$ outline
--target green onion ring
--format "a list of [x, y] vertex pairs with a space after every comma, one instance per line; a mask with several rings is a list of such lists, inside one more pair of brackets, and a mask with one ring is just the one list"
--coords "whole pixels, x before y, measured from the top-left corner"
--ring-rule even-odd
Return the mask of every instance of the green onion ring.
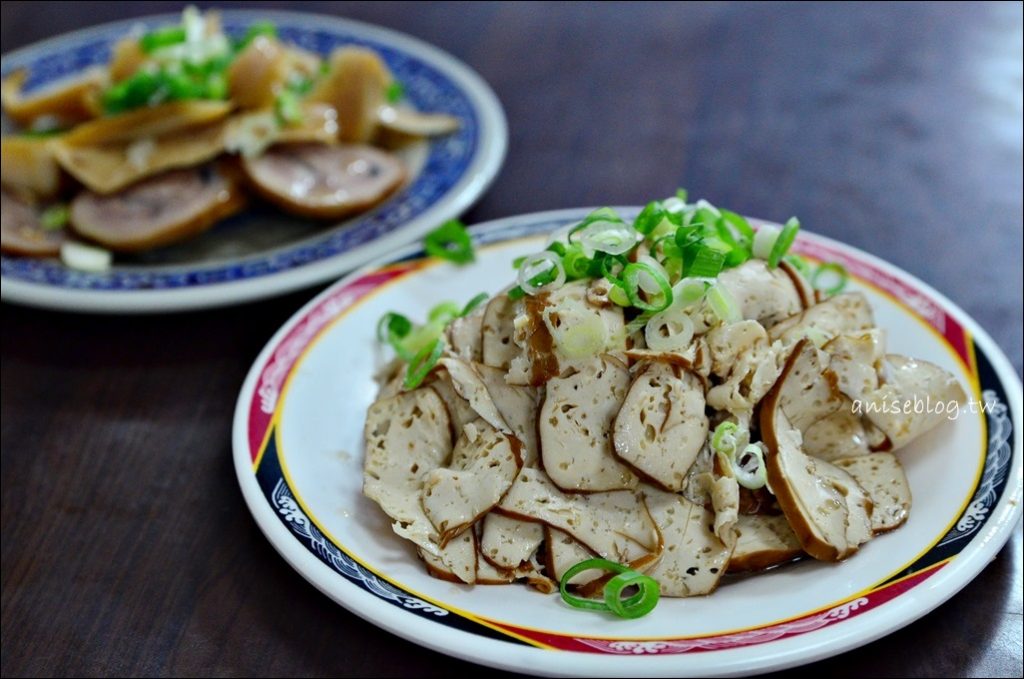
[[777, 267], [779, 263], [790, 248], [793, 243], [800, 228], [800, 223], [795, 217], [791, 217], [786, 223], [772, 247], [768, 260], [768, 266], [772, 268]]
[[383, 315], [377, 325], [377, 334], [378, 340], [382, 343], [392, 344], [397, 339], [405, 338], [412, 330], [412, 323], [408, 318], [400, 314], [392, 312], [388, 312]]
[[425, 250], [429, 255], [450, 261], [457, 264], [466, 264], [474, 260], [474, 256], [472, 240], [464, 225], [458, 220], [449, 220], [434, 230], [427, 234], [424, 243]]
[[[604, 599], [606, 604], [611, 611], [620, 617], [628, 619], [633, 619], [641, 617], [651, 612], [656, 606], [660, 597], [660, 587], [657, 581], [647, 575], [634, 571], [629, 571], [615, 576], [604, 587]], [[629, 586], [636, 586], [639, 590], [634, 594], [623, 600], [621, 596], [622, 591]]]
[[[829, 262], [820, 265], [814, 272], [811, 278], [811, 284], [816, 290], [820, 290], [830, 296], [841, 292], [845, 287], [849, 278], [849, 273], [843, 265], [837, 262]], [[835, 274], [838, 278], [837, 282], [832, 286], [824, 287], [824, 285], [819, 279], [824, 274]]]
[[[641, 261], [628, 264], [623, 271], [622, 277], [623, 287], [629, 298], [631, 305], [643, 311], [661, 312], [672, 304], [673, 296], [672, 288], [665, 274], [649, 262]], [[642, 275], [647, 275], [658, 289], [658, 293], [661, 297], [661, 302], [657, 304], [651, 304], [640, 296]]]
[[457, 316], [464, 317], [468, 315], [490, 297], [487, 292], [481, 292], [468, 301], [461, 311]]
[[[601, 558], [592, 558], [578, 563], [570, 568], [564, 573], [559, 585], [560, 594], [565, 602], [571, 606], [585, 610], [608, 611], [627, 619], [639, 618], [653, 610], [657, 604], [660, 596], [660, 587], [656, 580], [620, 564]], [[567, 588], [569, 583], [576, 575], [591, 569], [605, 570], [616, 574], [604, 587], [604, 601], [597, 601], [577, 596], [569, 592]], [[632, 585], [638, 586], [638, 591], [623, 600], [621, 596], [623, 590]]]
[[405, 390], [412, 390], [419, 386], [436, 364], [444, 350], [444, 340], [438, 339], [431, 344], [425, 347], [416, 354], [409, 363], [403, 386]]

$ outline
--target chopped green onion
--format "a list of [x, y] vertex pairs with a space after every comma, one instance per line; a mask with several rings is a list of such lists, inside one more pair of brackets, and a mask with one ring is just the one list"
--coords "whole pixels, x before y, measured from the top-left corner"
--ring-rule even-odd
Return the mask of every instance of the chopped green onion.
[[557, 289], [566, 281], [566, 274], [560, 258], [556, 253], [546, 250], [529, 257], [521, 264], [517, 276], [518, 287], [527, 294], [534, 295], [545, 288]]
[[685, 308], [703, 299], [704, 295], [710, 284], [707, 280], [689, 277], [680, 280], [673, 287], [674, 304]]
[[272, 37], [277, 37], [277, 28], [272, 22], [262, 21], [250, 25], [243, 37], [235, 44], [235, 51], [240, 52], [249, 45], [252, 41], [261, 36]]
[[174, 26], [154, 30], [154, 31], [144, 34], [139, 40], [139, 45], [144, 53], [149, 54], [163, 47], [175, 44], [184, 43], [187, 37], [185, 28], [182, 26]]
[[433, 231], [427, 234], [425, 241], [425, 249], [428, 254], [461, 265], [469, 263], [475, 259], [471, 237], [463, 224], [458, 220], [449, 220]]
[[720, 284], [714, 284], [706, 291], [706, 297], [708, 304], [716, 316], [724, 323], [733, 323], [742, 320], [742, 315], [738, 304], [730, 292]]
[[275, 117], [279, 125], [283, 126], [296, 125], [302, 122], [303, 118], [303, 111], [297, 94], [291, 90], [285, 89], [278, 94], [275, 100], [274, 111]]
[[399, 102], [404, 96], [404, 86], [400, 81], [394, 80], [385, 88], [385, 98], [388, 103], [393, 104]]
[[62, 229], [68, 224], [70, 213], [69, 207], [65, 204], [54, 204], [44, 210], [40, 216], [40, 225], [43, 230], [50, 231], [54, 231]]
[[688, 193], [686, 189], [682, 188], [677, 188], [675, 196], [684, 204], [686, 204], [688, 197]]
[[622, 286], [613, 284], [613, 287], [609, 290], [608, 297], [611, 302], [621, 307], [626, 307], [630, 306], [631, 302], [628, 294]]
[[658, 230], [673, 229], [681, 225], [681, 219], [679, 215], [668, 211], [660, 201], [653, 201], [644, 208], [634, 221], [633, 228], [638, 232], [646, 236], [651, 234]]
[[849, 279], [849, 273], [843, 265], [837, 262], [829, 262], [820, 265], [814, 272], [811, 278], [811, 285], [817, 290], [819, 290], [831, 296], [837, 294], [843, 290], [847, 284]]
[[[663, 268], [654, 260], [650, 258], [644, 260], [628, 264], [622, 272], [622, 287], [625, 291], [631, 305], [643, 311], [659, 312], [667, 308], [672, 303], [673, 295], [671, 286]], [[647, 297], [640, 295], [641, 292], [647, 293]]]
[[660, 313], [656, 314], [647, 322], [645, 330], [645, 338], [648, 348], [653, 350], [670, 352], [683, 350], [690, 345], [694, 335], [695, 327], [692, 319], [681, 306], [675, 305]]
[[[660, 597], [660, 587], [654, 579], [620, 564], [602, 558], [593, 558], [578, 563], [566, 570], [559, 584], [559, 589], [563, 600], [572, 607], [587, 610], [612, 612], [620, 617], [631, 619], [641, 617], [651, 612], [656, 606]], [[603, 596], [604, 602], [580, 597], [568, 591], [569, 582], [580, 573], [593, 569], [609, 571], [616, 575], [604, 586]], [[634, 594], [623, 599], [622, 592], [629, 586], [636, 586], [638, 591]]]
[[794, 253], [790, 253], [784, 256], [783, 261], [787, 262], [803, 276], [809, 280], [813, 275], [814, 271], [808, 261], [803, 257]]
[[[605, 585], [603, 592], [604, 600], [610, 611], [622, 618], [629, 619], [636, 619], [648, 614], [656, 607], [660, 596], [660, 587], [657, 581], [651, 577], [635, 571], [629, 571], [615, 576]], [[631, 586], [636, 586], [637, 591], [623, 600], [622, 596], [623, 590]]]
[[567, 279], [574, 280], [587, 277], [591, 272], [593, 260], [585, 255], [579, 245], [574, 244], [564, 252], [562, 263], [566, 273]]
[[428, 323], [439, 322], [446, 324], [460, 315], [462, 307], [455, 303], [450, 301], [446, 301], [440, 303], [432, 308], [428, 314]]
[[777, 266], [794, 242], [800, 227], [799, 221], [793, 216], [786, 222], [772, 248], [767, 261], [769, 267], [773, 268]]
[[[756, 490], [764, 487], [767, 483], [766, 468], [762, 448], [757, 444], [748, 444], [740, 455], [732, 457], [733, 474], [739, 484], [750, 490]], [[750, 461], [756, 461], [756, 466], [750, 467]]]
[[754, 237], [752, 243], [752, 253], [755, 257], [766, 260], [769, 258], [781, 232], [779, 227], [769, 224], [764, 224], [759, 228]]
[[684, 254], [684, 270], [687, 276], [693, 277], [710, 278], [716, 277], [723, 270], [728, 250], [710, 245], [706, 239], [697, 247], [692, 250], [691, 260], [687, 263], [687, 258]]
[[715, 429], [712, 436], [711, 445], [714, 450], [730, 456], [735, 453], [737, 446], [737, 436], [739, 432], [739, 428], [737, 424], [731, 421], [723, 421]]
[[517, 301], [524, 298], [526, 295], [525, 291], [521, 287], [517, 285], [510, 289], [507, 294], [508, 298], [512, 301]]
[[468, 301], [458, 316], [464, 317], [468, 315], [490, 297], [487, 292], [481, 292]]
[[752, 241], [756, 234], [746, 218], [736, 213], [724, 209], [720, 209], [722, 219], [736, 230], [742, 237], [748, 241]]
[[433, 343], [422, 348], [412, 359], [409, 363], [404, 383], [404, 389], [409, 390], [417, 388], [437, 363], [446, 345], [442, 339], [436, 339]]

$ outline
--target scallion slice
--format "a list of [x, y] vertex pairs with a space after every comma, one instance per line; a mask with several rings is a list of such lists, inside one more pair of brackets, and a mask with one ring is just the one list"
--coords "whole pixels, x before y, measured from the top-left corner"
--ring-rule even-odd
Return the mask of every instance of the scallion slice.
[[427, 234], [425, 241], [425, 249], [428, 254], [461, 265], [474, 261], [474, 254], [472, 240], [464, 225], [458, 220], [449, 220], [436, 229]]
[[774, 244], [767, 260], [768, 266], [773, 268], [777, 266], [793, 244], [800, 227], [799, 221], [793, 216], [786, 222]]
[[437, 339], [431, 344], [426, 346], [417, 353], [409, 363], [403, 386], [407, 390], [416, 389], [437, 363], [443, 352], [445, 345], [443, 339]]
[[748, 444], [740, 455], [733, 456], [733, 473], [739, 485], [750, 490], [756, 490], [764, 487], [767, 482], [766, 469], [763, 450], [759, 444]]
[[849, 278], [849, 273], [843, 265], [837, 262], [829, 262], [820, 265], [814, 272], [811, 278], [811, 285], [817, 290], [819, 290], [831, 296], [837, 294], [843, 290], [848, 282]]
[[[660, 597], [660, 587], [655, 579], [620, 564], [602, 558], [594, 558], [580, 562], [566, 570], [560, 582], [559, 588], [563, 600], [572, 607], [587, 610], [612, 612], [622, 618], [633, 619], [641, 617], [651, 612], [656, 606]], [[589, 599], [577, 596], [569, 592], [567, 588], [569, 583], [576, 575], [591, 569], [605, 570], [615, 574], [605, 585], [603, 592], [603, 601]], [[636, 592], [624, 598], [622, 594], [625, 589], [636, 585]]]
[[520, 266], [517, 276], [518, 287], [526, 294], [535, 295], [543, 289], [557, 289], [566, 281], [566, 274], [560, 258], [556, 253], [549, 251], [542, 251], [525, 259]]
[[489, 294], [485, 292], [481, 292], [468, 301], [458, 316], [464, 317], [468, 315], [489, 298]]
[[781, 232], [780, 228], [770, 224], [764, 224], [758, 230], [754, 236], [752, 243], [752, 252], [755, 257], [766, 260], [770, 257], [773, 248]]
[[623, 287], [631, 305], [643, 311], [659, 312], [669, 307], [673, 300], [673, 292], [666, 273], [658, 262], [649, 257], [644, 257], [640, 261], [628, 264], [623, 271], [622, 276]]
[[[603, 592], [604, 600], [610, 611], [622, 618], [629, 619], [636, 619], [648, 614], [656, 607], [660, 596], [660, 587], [657, 581], [649, 576], [631, 570], [614, 576], [605, 586]], [[622, 595], [623, 590], [634, 585], [638, 590], [623, 600]]]
[[707, 301], [714, 314], [724, 323], [733, 323], [742, 320], [742, 315], [740, 307], [730, 292], [720, 284], [716, 284], [707, 289], [706, 296]]
[[70, 210], [66, 204], [61, 203], [52, 205], [44, 210], [40, 216], [40, 225], [43, 230], [52, 231], [63, 229], [69, 223]]

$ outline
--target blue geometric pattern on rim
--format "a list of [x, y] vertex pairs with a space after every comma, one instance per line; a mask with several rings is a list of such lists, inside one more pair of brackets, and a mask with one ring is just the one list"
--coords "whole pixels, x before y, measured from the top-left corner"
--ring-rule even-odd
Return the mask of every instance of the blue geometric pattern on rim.
[[[286, 19], [276, 16], [279, 34], [286, 41], [325, 55], [337, 46], [353, 44], [372, 48], [381, 55], [398, 80], [403, 83], [407, 99], [418, 109], [445, 112], [460, 118], [462, 125], [458, 132], [430, 143], [425, 165], [415, 181], [380, 207], [339, 230], [264, 254], [225, 264], [117, 269], [104, 275], [72, 271], [53, 261], [0, 256], [0, 274], [11, 279], [65, 288], [114, 291], [181, 288], [231, 282], [278, 273], [344, 253], [392, 231], [437, 203], [465, 174], [477, 150], [479, 131], [478, 114], [464, 92], [441, 71], [409, 54], [382, 43], [334, 28], [325, 29], [310, 17], [290, 17]], [[26, 66], [30, 72], [29, 90], [78, 72], [90, 66], [106, 63], [112, 44], [124, 34], [117, 31], [35, 57], [26, 59], [5, 59], [3, 75]], [[241, 35], [250, 21], [227, 15], [223, 17], [225, 30], [232, 35]]]

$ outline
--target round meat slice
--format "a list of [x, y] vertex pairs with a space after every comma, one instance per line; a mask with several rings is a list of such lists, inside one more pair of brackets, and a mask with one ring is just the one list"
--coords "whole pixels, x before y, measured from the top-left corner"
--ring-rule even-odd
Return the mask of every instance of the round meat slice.
[[178, 242], [207, 230], [217, 222], [238, 211], [245, 201], [234, 182], [212, 166], [199, 168], [176, 170], [143, 181], [115, 194], [103, 195], [87, 191], [76, 197], [71, 204], [70, 222], [76, 232], [114, 251], [137, 252]]
[[66, 237], [64, 231], [49, 231], [42, 228], [39, 214], [34, 206], [20, 199], [13, 193], [3, 189], [0, 193], [0, 249], [3, 253], [39, 257], [55, 256], [59, 254], [60, 248]]
[[395, 156], [369, 146], [359, 145], [285, 144], [274, 147], [259, 157], [243, 160], [242, 164], [248, 178], [257, 191], [266, 199], [287, 211], [301, 216], [322, 219], [336, 219], [354, 212], [365, 210], [379, 203], [400, 186], [406, 175], [404, 165]]

